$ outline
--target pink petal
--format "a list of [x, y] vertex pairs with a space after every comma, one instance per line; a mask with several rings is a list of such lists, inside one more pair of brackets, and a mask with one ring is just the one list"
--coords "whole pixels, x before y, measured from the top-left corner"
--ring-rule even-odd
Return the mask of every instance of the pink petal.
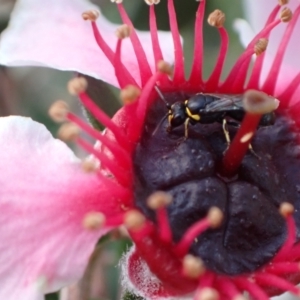
[[86, 213], [93, 211], [98, 211], [106, 208], [101, 206], [101, 198], [106, 202], [111, 191], [107, 191], [95, 175], [87, 174], [82, 171], [78, 160], [67, 146], [59, 140], [55, 140], [43, 125], [37, 123], [28, 118], [18, 117], [0, 118], [0, 139], [1, 149], [0, 172], [0, 213], [0, 299], [11, 300], [21, 299], [28, 300], [34, 300], [43, 299], [43, 293], [53, 291], [80, 278], [90, 255], [98, 238], [108, 230], [89, 231], [83, 228], [82, 221]]
[[[81, 13], [96, 6], [85, 0], [19, 0], [14, 9], [9, 26], [3, 34], [0, 43], [0, 64], [12, 66], [23, 66], [27, 65], [42, 66], [46, 66], [62, 70], [70, 70], [89, 75], [107, 82], [111, 84], [118, 85], [114, 73], [114, 69], [95, 42], [90, 22], [83, 21], [81, 17]], [[135, 56], [130, 40], [126, 39], [123, 44], [122, 60], [139, 83], [139, 73]], [[117, 39], [115, 35], [115, 30], [119, 25], [112, 24], [101, 15], [97, 21], [98, 27], [103, 35], [105, 40], [114, 51]], [[165, 60], [169, 62], [173, 61], [174, 54], [172, 38], [170, 32], [160, 32], [159, 37]], [[150, 34], [147, 32], [137, 32], [140, 38], [149, 61], [154, 69], [154, 62]]]

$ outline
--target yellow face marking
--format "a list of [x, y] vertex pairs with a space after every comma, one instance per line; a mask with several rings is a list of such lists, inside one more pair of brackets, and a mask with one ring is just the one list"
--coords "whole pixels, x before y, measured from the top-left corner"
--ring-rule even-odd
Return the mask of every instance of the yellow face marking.
[[188, 107], [186, 107], [186, 112], [188, 116], [192, 119], [196, 121], [200, 121], [201, 118], [200, 115], [194, 114], [191, 113]]
[[168, 121], [170, 125], [171, 123], [172, 118], [173, 119], [172, 111], [170, 109], [169, 111], [168, 114], [169, 112], [168, 117]]

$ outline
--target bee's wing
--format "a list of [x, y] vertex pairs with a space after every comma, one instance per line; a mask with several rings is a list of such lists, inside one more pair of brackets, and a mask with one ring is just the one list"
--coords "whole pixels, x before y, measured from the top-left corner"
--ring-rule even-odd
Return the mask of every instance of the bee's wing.
[[242, 95], [238, 95], [214, 94], [209, 94], [219, 99], [206, 105], [205, 110], [207, 112], [213, 112], [231, 110], [238, 110], [243, 108], [243, 103], [242, 99], [243, 99]]

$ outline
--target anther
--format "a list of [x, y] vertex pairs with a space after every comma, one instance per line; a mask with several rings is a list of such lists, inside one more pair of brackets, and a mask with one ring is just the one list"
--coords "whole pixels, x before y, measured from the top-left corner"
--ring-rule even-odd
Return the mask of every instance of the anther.
[[278, 2], [280, 6], [281, 6], [285, 5], [289, 3], [289, 0], [279, 0]]
[[160, 3], [160, 0], [145, 0], [145, 3], [149, 5], [151, 5], [155, 4], [155, 5]]
[[184, 275], [190, 278], [197, 278], [203, 274], [204, 274], [205, 270], [205, 267], [203, 262], [201, 259], [190, 254], [187, 254], [183, 259], [183, 271]]
[[168, 205], [172, 202], [172, 196], [166, 192], [158, 191], [152, 194], [151, 194], [147, 200], [147, 203], [148, 207], [154, 210], [164, 207]]
[[197, 297], [197, 300], [217, 300], [219, 299], [219, 295], [217, 291], [215, 289], [209, 288], [205, 288], [201, 289]]
[[123, 0], [111, 0], [112, 3], [114, 3], [118, 4], [123, 2]]
[[104, 224], [106, 220], [105, 216], [101, 213], [97, 212], [89, 212], [84, 216], [83, 221], [82, 223], [84, 228], [91, 230], [96, 230], [102, 227]]
[[142, 228], [145, 223], [145, 219], [146, 220], [143, 214], [136, 210], [131, 210], [125, 214], [124, 223], [127, 229], [132, 230], [138, 230]]
[[130, 26], [126, 24], [121, 25], [119, 28], [118, 27], [115, 33], [118, 38], [118, 39], [122, 39], [126, 38], [130, 36], [131, 32], [132, 31]]
[[173, 72], [173, 70], [172, 66], [168, 63], [162, 60], [157, 63], [157, 67], [160, 72], [166, 74], [170, 76], [172, 76]]
[[90, 158], [87, 158], [83, 160], [81, 164], [83, 170], [87, 173], [91, 173], [95, 172], [98, 168], [98, 164], [97, 163], [94, 159]]
[[287, 202], [282, 202], [280, 206], [279, 211], [282, 216], [286, 218], [290, 215], [293, 214], [294, 210], [294, 206], [291, 204]]
[[58, 100], [51, 105], [48, 111], [48, 113], [52, 120], [58, 123], [60, 123], [66, 121], [66, 117], [69, 110], [69, 106], [68, 105], [65, 101], [59, 100]]
[[124, 105], [126, 105], [135, 102], [140, 95], [141, 94], [141, 90], [137, 87], [133, 85], [129, 85], [122, 89], [120, 93], [120, 98]]
[[76, 96], [81, 93], [86, 91], [88, 85], [87, 80], [83, 77], [78, 77], [71, 79], [68, 83], [68, 90], [71, 95], [75, 95]]
[[82, 13], [82, 17], [84, 20], [93, 21], [97, 21], [95, 20], [99, 17], [100, 13], [99, 11], [95, 10], [89, 10]]
[[64, 123], [59, 129], [57, 134], [58, 138], [64, 141], [73, 141], [77, 139], [79, 135], [80, 131], [79, 127], [72, 123]]
[[293, 14], [291, 10], [287, 7], [284, 7], [281, 12], [280, 14], [280, 18], [282, 22], [289, 22], [292, 18]]
[[254, 47], [254, 53], [258, 56], [262, 54], [267, 49], [268, 43], [269, 42], [268, 39], [264, 38], [260, 38], [262, 39], [259, 39], [256, 43]]
[[225, 15], [221, 10], [217, 9], [216, 10], [212, 12], [209, 16], [207, 20], [209, 25], [214, 27], [219, 28], [223, 27], [225, 20]]
[[248, 299], [244, 296], [240, 294], [236, 296], [231, 300], [246, 300]]
[[210, 207], [207, 217], [210, 223], [211, 228], [217, 228], [221, 223], [223, 219], [223, 215], [222, 211], [218, 208], [216, 207], [212, 207], [211, 209]]
[[279, 100], [264, 93], [256, 90], [247, 90], [249, 91], [245, 92], [243, 102], [245, 111], [252, 114], [266, 114], [271, 112], [278, 108], [279, 104]]

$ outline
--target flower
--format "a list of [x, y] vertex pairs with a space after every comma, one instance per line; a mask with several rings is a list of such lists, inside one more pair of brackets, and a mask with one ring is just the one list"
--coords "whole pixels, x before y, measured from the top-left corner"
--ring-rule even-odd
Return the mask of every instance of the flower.
[[[109, 48], [95, 22], [98, 14], [92, 9], [83, 13], [83, 18], [91, 23], [95, 39], [105, 55], [113, 62], [115, 75], [121, 90], [120, 96], [125, 106], [111, 120], [86, 94], [87, 82], [81, 77], [73, 79], [68, 86], [70, 93], [77, 95], [86, 109], [108, 129], [103, 135], [72, 113], [63, 102], [56, 103], [49, 112], [56, 121], [68, 120], [59, 132], [64, 139], [73, 139], [95, 158], [83, 161], [83, 168], [92, 178], [84, 186], [91, 195], [83, 189], [80, 199], [92, 205], [80, 206], [71, 198], [76, 213], [71, 215], [77, 222], [93, 232], [125, 224], [135, 245], [123, 260], [124, 282], [126, 288], [147, 299], [182, 296], [194, 293], [198, 299], [244, 299], [242, 293], [246, 290], [254, 299], [267, 299], [273, 295], [288, 291], [298, 295], [300, 290], [293, 285], [299, 281], [299, 249], [297, 229], [299, 221], [298, 151], [299, 123], [297, 118], [299, 102], [292, 102], [300, 79], [296, 77], [290, 82], [277, 80], [291, 29], [295, 28], [298, 15], [281, 3], [273, 9], [266, 24], [251, 41], [224, 81], [220, 80], [228, 45], [228, 37], [223, 25], [226, 16], [217, 9], [208, 18], [209, 24], [217, 28], [221, 37], [220, 53], [211, 76], [205, 81], [202, 77], [203, 43], [202, 35], [205, 1], [201, 1], [196, 15], [194, 57], [190, 78], [186, 80], [184, 74], [184, 58], [173, 1], [167, 2], [175, 52], [174, 70], [164, 60], [157, 34], [154, 5], [160, 1], [148, 1], [150, 13], [150, 30], [156, 69], [151, 68], [139, 39], [120, 1], [115, 1], [125, 24], [117, 30], [117, 41], [115, 51]], [[270, 73], [260, 83], [263, 63], [270, 33], [278, 24], [289, 23]], [[121, 51], [124, 41], [130, 38], [136, 56], [139, 78], [123, 62]], [[95, 147], [79, 135], [78, 127], [102, 144]], [[249, 68], [254, 53], [257, 57], [247, 80]], [[11, 161], [11, 152], [14, 146], [9, 146], [7, 152]], [[91, 186], [97, 181], [101, 188]], [[47, 270], [47, 264], [38, 270]], [[282, 92], [277, 89], [280, 84]]]

